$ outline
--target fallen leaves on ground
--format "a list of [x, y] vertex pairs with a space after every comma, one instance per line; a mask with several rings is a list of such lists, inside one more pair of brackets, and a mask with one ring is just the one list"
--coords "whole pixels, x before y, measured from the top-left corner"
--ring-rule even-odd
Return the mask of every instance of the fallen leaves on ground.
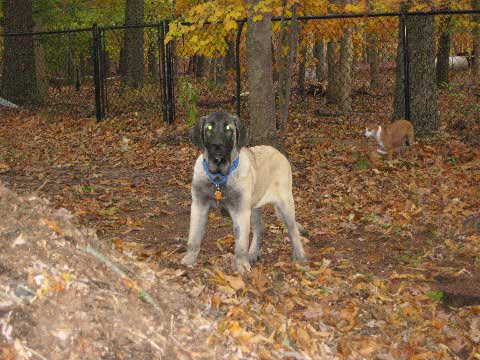
[[[438, 277], [470, 277], [480, 270], [480, 245], [475, 221], [480, 205], [480, 149], [455, 134], [419, 141], [412, 152], [389, 163], [383, 157], [371, 156], [374, 146], [360, 137], [363, 124], [377, 119], [375, 115], [362, 115], [355, 119], [323, 118], [314, 115], [314, 102], [304, 105], [312, 111], [293, 112], [286, 145], [294, 167], [294, 193], [298, 219], [311, 233], [306, 246], [309, 257], [308, 267], [290, 262], [291, 248], [284, 228], [275, 219], [272, 208], [265, 209], [266, 232], [261, 260], [247, 277], [240, 278], [234, 269], [233, 242], [230, 220], [215, 212], [210, 213], [208, 233], [194, 269], [184, 269], [179, 264], [184, 252], [188, 233], [191, 171], [198, 152], [186, 140], [187, 127], [179, 123], [170, 125], [138, 118], [114, 118], [97, 124], [90, 119], [48, 118], [25, 112], [2, 119], [0, 150], [5, 155], [0, 164], [0, 178], [17, 191], [26, 193], [37, 190], [57, 207], [65, 207], [77, 215], [83, 224], [97, 228], [102, 241], [111, 241], [120, 256], [135, 259], [170, 284], [179, 287], [203, 304], [202, 315], [214, 321], [207, 343], [213, 347], [221, 345], [235, 350], [235, 357], [282, 358], [353, 358], [418, 359], [479, 358], [479, 304], [457, 308], [443, 304]], [[46, 217], [42, 222], [53, 232], [61, 235], [61, 225]], [[0, 349], [9, 356], [14, 349], [6, 346]], [[160, 134], [172, 134], [172, 140]]]

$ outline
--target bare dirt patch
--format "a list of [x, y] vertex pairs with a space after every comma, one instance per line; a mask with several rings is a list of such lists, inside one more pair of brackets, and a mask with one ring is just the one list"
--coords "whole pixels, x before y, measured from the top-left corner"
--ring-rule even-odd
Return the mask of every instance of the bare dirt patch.
[[219, 354], [220, 347], [209, 347], [205, 341], [214, 325], [212, 321], [202, 317], [199, 304], [194, 301], [180, 288], [168, 283], [173, 274], [158, 273], [158, 269], [146, 267], [142, 264], [116, 255], [110, 249], [108, 242], [99, 241], [94, 230], [80, 227], [73, 215], [64, 209], [53, 210], [48, 202], [35, 195], [20, 197], [0, 184], [0, 231], [2, 240], [0, 244], [0, 307], [3, 344], [0, 348], [6, 358], [90, 359], [107, 358], [143, 359], [152, 358], [190, 358], [198, 356], [212, 358]]

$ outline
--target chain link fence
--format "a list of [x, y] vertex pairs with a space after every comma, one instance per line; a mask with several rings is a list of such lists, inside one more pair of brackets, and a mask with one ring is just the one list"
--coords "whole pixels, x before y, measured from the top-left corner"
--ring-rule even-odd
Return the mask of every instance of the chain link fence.
[[[93, 27], [88, 29], [22, 34], [4, 34], [2, 44], [8, 39], [15, 41], [27, 36], [34, 40], [39, 93], [32, 95], [32, 105], [40, 106], [49, 112], [86, 116], [96, 116], [98, 120], [111, 116], [129, 116], [134, 113], [171, 122], [177, 117], [192, 121], [200, 113], [221, 109], [238, 113], [244, 118], [248, 118], [248, 83], [246, 69], [246, 20], [240, 20], [238, 26], [220, 40], [224, 51], [207, 51], [197, 52], [189, 50], [189, 38], [178, 38], [165, 44], [165, 38], [169, 28], [168, 22], [127, 27]], [[297, 52], [292, 73], [292, 108], [300, 106], [306, 101], [315, 102], [316, 114], [336, 116], [341, 113], [368, 113], [391, 114], [396, 80], [397, 49], [400, 43], [403, 53], [403, 73], [409, 73], [408, 39], [405, 19], [417, 16], [435, 16], [437, 49], [442, 49], [448, 36], [448, 76], [438, 73], [440, 97], [457, 97], [467, 99], [468, 94], [478, 97], [478, 75], [474, 76], [476, 59], [473, 53], [478, 11], [461, 11], [434, 11], [427, 13], [342, 14], [319, 16], [300, 16]], [[139, 31], [143, 39], [143, 72], [140, 86], [130, 86], [125, 79], [129, 70], [125, 53], [125, 36], [128, 31]], [[278, 80], [278, 61], [281, 50], [278, 26], [273, 26], [274, 77]], [[406, 75], [403, 86], [405, 108], [408, 119], [410, 78]], [[214, 24], [205, 24], [201, 32], [214, 34]], [[5, 54], [2, 45], [1, 55], [2, 73]], [[22, 63], [22, 54], [17, 54], [17, 62]], [[288, 32], [290, 19], [284, 19]], [[277, 23], [282, 19], [274, 18], [273, 23]]]
[[13, 74], [14, 70], [20, 72], [27, 67], [29, 54], [21, 50], [13, 53], [15, 67], [12, 71], [4, 70], [5, 55], [2, 47], [0, 64], [2, 65], [0, 87], [6, 97], [10, 93], [8, 86], [12, 87], [12, 82], [36, 81], [34, 85], [28, 87], [29, 91], [23, 93], [24, 106], [34, 105], [49, 113], [56, 114], [70, 114], [74, 116], [90, 117], [95, 115], [95, 98], [91, 95], [94, 87], [94, 73], [92, 63], [92, 32], [88, 30], [82, 31], [40, 32], [31, 34], [6, 35], [2, 39], [19, 43], [23, 42], [28, 38], [33, 42], [36, 72], [33, 79], [20, 79], [15, 77], [19, 74]]

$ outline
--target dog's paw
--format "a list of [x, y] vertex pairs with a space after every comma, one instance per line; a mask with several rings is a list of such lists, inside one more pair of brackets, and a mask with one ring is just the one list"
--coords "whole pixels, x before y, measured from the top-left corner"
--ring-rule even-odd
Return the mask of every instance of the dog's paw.
[[190, 266], [194, 265], [196, 261], [197, 255], [193, 253], [187, 253], [184, 257], [181, 262], [182, 265], [186, 266]]
[[251, 271], [251, 266], [248, 260], [246, 259], [236, 259], [236, 267], [239, 274], [243, 275]]

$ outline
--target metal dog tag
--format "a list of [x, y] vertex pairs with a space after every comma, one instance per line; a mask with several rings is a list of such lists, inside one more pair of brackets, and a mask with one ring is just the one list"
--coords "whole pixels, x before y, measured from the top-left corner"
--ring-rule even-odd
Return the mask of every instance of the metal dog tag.
[[219, 201], [222, 199], [222, 193], [217, 187], [217, 190], [215, 192], [215, 198], [218, 202]]

